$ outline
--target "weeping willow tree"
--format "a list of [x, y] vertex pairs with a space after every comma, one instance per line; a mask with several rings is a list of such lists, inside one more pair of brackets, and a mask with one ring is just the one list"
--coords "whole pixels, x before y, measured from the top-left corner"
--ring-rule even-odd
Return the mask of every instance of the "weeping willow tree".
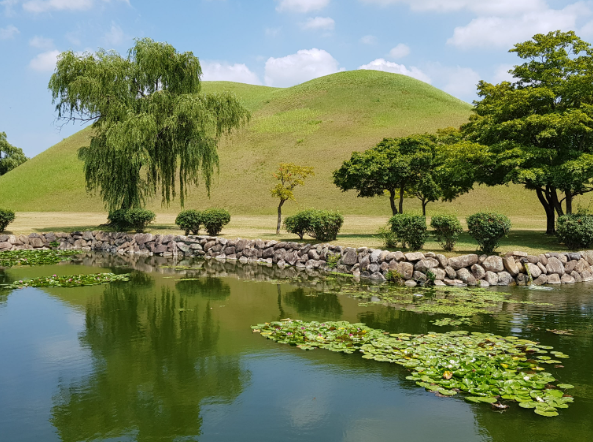
[[116, 52], [100, 50], [95, 53], [77, 54], [71, 51], [63, 52], [58, 58], [56, 69], [50, 80], [49, 85], [59, 118], [68, 122], [92, 122], [91, 144], [78, 150], [83, 163], [87, 189], [90, 193], [98, 191], [109, 211], [141, 207], [160, 190], [163, 205], [168, 205], [178, 194], [182, 207], [189, 187], [203, 181], [209, 196], [214, 169], [219, 165], [217, 149], [219, 139], [248, 121], [249, 113], [232, 93], [212, 94], [201, 93], [201, 69], [199, 61], [191, 52], [179, 53], [171, 45], [140, 38], [125, 58]]

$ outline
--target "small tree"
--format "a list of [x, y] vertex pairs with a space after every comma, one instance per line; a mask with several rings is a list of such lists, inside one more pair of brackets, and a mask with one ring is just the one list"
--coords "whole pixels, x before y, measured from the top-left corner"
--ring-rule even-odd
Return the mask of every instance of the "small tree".
[[276, 234], [280, 234], [281, 223], [282, 217], [281, 213], [282, 207], [286, 201], [295, 200], [293, 191], [297, 186], [304, 185], [304, 180], [309, 176], [314, 175], [313, 167], [298, 166], [292, 163], [280, 163], [278, 171], [272, 175], [278, 182], [271, 190], [272, 197], [279, 198], [277, 225]]
[[6, 133], [0, 131], [0, 176], [19, 166], [21, 164], [28, 160], [27, 159], [22, 150], [12, 145], [7, 141], [6, 137]]

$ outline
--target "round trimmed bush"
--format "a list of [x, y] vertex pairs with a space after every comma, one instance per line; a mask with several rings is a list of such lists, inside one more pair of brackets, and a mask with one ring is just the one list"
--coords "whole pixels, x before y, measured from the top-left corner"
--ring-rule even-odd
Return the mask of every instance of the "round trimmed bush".
[[13, 222], [15, 218], [15, 214], [14, 211], [6, 209], [0, 209], [0, 232], [3, 232], [9, 224]]
[[557, 233], [562, 242], [565, 244], [568, 249], [573, 250], [588, 248], [593, 242], [593, 215], [583, 214], [572, 214], [562, 216], [558, 219], [557, 226]]
[[109, 214], [108, 217], [109, 222], [115, 229], [123, 231], [133, 230], [139, 233], [143, 232], [146, 227], [152, 222], [153, 222], [156, 216], [152, 211], [144, 209], [119, 209]]
[[190, 210], [185, 210], [179, 213], [174, 223], [179, 226], [180, 229], [185, 231], [185, 235], [189, 235], [190, 232], [195, 235], [198, 235], [202, 222], [202, 216], [201, 212], [193, 209], [188, 209]]
[[304, 236], [310, 229], [311, 222], [311, 218], [314, 214], [315, 210], [306, 210], [298, 212], [297, 214], [285, 218], [284, 223], [285, 230], [289, 233], [297, 234], [302, 241]]
[[229, 223], [231, 219], [230, 213], [224, 209], [217, 209], [208, 209], [201, 212], [201, 218], [202, 222], [209, 236], [216, 236], [221, 232], [223, 227]]
[[457, 217], [453, 215], [434, 215], [431, 220], [431, 226], [434, 230], [433, 234], [434, 234], [436, 240], [445, 251], [452, 251], [459, 236], [464, 231]]
[[508, 217], [504, 215], [492, 212], [482, 212], [471, 215], [467, 219], [468, 229], [468, 233], [477, 241], [481, 251], [486, 254], [492, 254], [499, 244], [499, 240], [507, 235], [511, 228], [511, 223]]
[[427, 231], [426, 218], [420, 215], [402, 214], [395, 214], [389, 221], [390, 226], [398, 241], [401, 242], [403, 248], [409, 248], [415, 251], [421, 249], [425, 243], [428, 235]]
[[331, 241], [335, 240], [343, 224], [344, 220], [343, 216], [337, 212], [325, 210], [314, 210], [310, 217], [310, 221], [309, 225], [308, 234], [319, 241]]

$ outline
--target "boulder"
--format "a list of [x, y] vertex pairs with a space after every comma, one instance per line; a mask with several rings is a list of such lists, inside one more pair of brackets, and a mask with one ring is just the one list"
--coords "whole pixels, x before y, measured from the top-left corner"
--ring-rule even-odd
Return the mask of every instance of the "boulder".
[[11, 249], [13, 245], [9, 242], [5, 241], [7, 242], [0, 242], [0, 251], [4, 251], [9, 250]]
[[552, 274], [548, 274], [547, 277], [547, 283], [550, 284], [561, 284], [561, 280], [559, 274], [554, 273]]
[[548, 262], [548, 259], [545, 254], [541, 254], [537, 257], [539, 258], [539, 263], [540, 263], [544, 266], [546, 266]]
[[508, 256], [503, 258], [503, 265], [507, 272], [513, 276], [517, 276], [520, 273], [519, 268], [513, 256]]
[[445, 256], [441, 254], [437, 254], [436, 257], [440, 264], [440, 266], [444, 268], [448, 266], [448, 260]]
[[405, 282], [405, 286], [411, 288], [413, 288], [417, 286], [417, 282], [416, 282], [413, 280], [409, 280]]
[[375, 264], [379, 262], [382, 251], [380, 250], [373, 250], [370, 256], [370, 262]]
[[474, 264], [471, 268], [472, 273], [474, 277], [478, 280], [480, 280], [484, 278], [486, 274], [485, 270], [482, 266], [478, 264]]
[[574, 260], [570, 260], [572, 261], [568, 261], [564, 266], [564, 269], [565, 273], [569, 274], [573, 272], [575, 269], [578, 263], [578, 261]]
[[508, 272], [504, 271], [498, 273], [498, 285], [501, 286], [508, 286], [513, 284], [514, 283], [514, 279]]
[[482, 264], [483, 268], [487, 271], [495, 272], [496, 273], [502, 272], [504, 269], [503, 260], [501, 257], [497, 256], [488, 256], [490, 257], [486, 258]]
[[447, 277], [445, 270], [441, 268], [434, 268], [430, 270], [434, 275], [435, 277], [435, 281], [439, 281], [445, 279], [446, 275]]
[[583, 257], [588, 263], [589, 265], [593, 265], [593, 250], [589, 250], [582, 253]]
[[581, 277], [583, 282], [589, 281], [593, 280], [593, 272], [589, 270], [585, 270], [585, 271], [581, 273]]
[[548, 265], [547, 263], [546, 267], [548, 274], [553, 274], [564, 275], [565, 272], [564, 267], [562, 263], [559, 258], [554, 257], [550, 257], [548, 260]]
[[415, 262], [421, 260], [425, 258], [424, 254], [420, 252], [414, 252], [410, 253], [406, 253], [405, 256], [406, 260], [410, 262]]
[[539, 267], [535, 264], [531, 263], [527, 263], [526, 265], [532, 278], [535, 279], [539, 277], [542, 273], [542, 272]]
[[411, 263], [407, 262], [400, 262], [397, 269], [398, 273], [405, 279], [408, 280], [412, 279], [414, 271], [414, 267]]
[[413, 279], [416, 281], [423, 283], [427, 281], [427, 277], [424, 273], [417, 271], [416, 270], [413, 274]]
[[480, 280], [479, 282], [478, 280], [478, 286], [482, 288], [485, 288], [490, 287], [490, 284], [484, 280]]
[[478, 255], [474, 254], [470, 254], [464, 255], [458, 257], [454, 257], [449, 259], [449, 264], [453, 269], [458, 270], [462, 268], [470, 267], [473, 265], [478, 263]]
[[582, 278], [580, 274], [578, 272], [574, 271], [573, 271], [570, 276], [572, 276], [574, 279], [576, 283], [578, 283], [582, 282]]
[[433, 258], [424, 258], [426, 259], [422, 259], [415, 264], [415, 270], [425, 273], [430, 269], [437, 268], [439, 265], [439, 261]]
[[341, 260], [342, 264], [347, 265], [353, 265], [357, 263], [358, 259], [356, 250], [352, 248], [346, 248], [342, 256]]
[[370, 263], [370, 259], [368, 255], [360, 257], [359, 256], [359, 261], [361, 270], [365, 270], [369, 267]]
[[575, 280], [571, 275], [567, 274], [563, 274], [561, 278], [561, 283], [564, 284], [574, 284], [575, 282]]
[[456, 277], [456, 272], [454, 268], [450, 266], [446, 266], [448, 267], [445, 267], [445, 271], [449, 279], [455, 279]]
[[533, 281], [533, 284], [539, 286], [547, 284], [548, 280], [548, 279], [547, 275], [543, 274]]
[[405, 260], [406, 259], [404, 253], [400, 251], [396, 251], [398, 252], [394, 252], [394, 259], [400, 262]]
[[542, 274], [547, 274], [547, 270], [545, 265], [541, 262], [540, 261], [537, 265], [540, 270]]
[[371, 274], [370, 279], [376, 281], [381, 282], [386, 280], [386, 278], [380, 272], [376, 272]]
[[491, 286], [497, 286], [499, 281], [498, 274], [489, 271], [488, 273], [487, 271], [484, 280]]
[[586, 260], [581, 258], [577, 263], [574, 270], [575, 270], [580, 273], [582, 273], [585, 271], [590, 270], [590, 266]]
[[462, 268], [457, 271], [457, 279], [461, 280], [462, 282], [467, 284], [470, 285], [476, 285], [476, 279], [470, 272], [467, 268]]

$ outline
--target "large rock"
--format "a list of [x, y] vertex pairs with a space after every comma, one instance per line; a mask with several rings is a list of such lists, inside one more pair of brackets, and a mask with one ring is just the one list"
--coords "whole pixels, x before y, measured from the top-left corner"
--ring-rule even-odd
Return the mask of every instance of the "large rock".
[[568, 261], [564, 266], [564, 269], [565, 273], [569, 274], [573, 272], [575, 269], [578, 263], [578, 261], [574, 260], [570, 260], [572, 261]]
[[561, 283], [564, 284], [574, 284], [575, 282], [575, 280], [571, 275], [567, 274], [563, 274], [561, 278]]
[[0, 251], [4, 251], [9, 250], [12, 248], [12, 244], [11, 243], [6, 241], [7, 242], [0, 242]]
[[586, 260], [584, 259], [580, 259], [577, 263], [574, 270], [575, 270], [581, 274], [586, 271], [590, 271], [590, 266]]
[[341, 258], [342, 264], [347, 265], [352, 265], [356, 264], [358, 259], [356, 250], [352, 248], [346, 248]]
[[411, 263], [407, 262], [400, 262], [397, 269], [398, 273], [405, 279], [408, 280], [412, 279], [414, 271], [414, 267]]
[[589, 265], [593, 265], [593, 250], [589, 250], [582, 253], [583, 257], [588, 263]]
[[548, 265], [547, 263], [546, 268], [548, 272], [548, 274], [553, 274], [564, 275], [565, 272], [564, 267], [562, 263], [559, 258], [554, 257], [550, 257], [548, 260]]
[[415, 264], [415, 270], [425, 273], [430, 269], [437, 268], [439, 265], [439, 261], [433, 258], [424, 258], [426, 259], [422, 259]]
[[41, 248], [44, 246], [43, 242], [40, 238], [36, 238], [30, 238], [29, 241], [30, 245], [35, 248]]
[[435, 277], [435, 281], [439, 281], [445, 279], [445, 278], [447, 275], [444, 269], [440, 268], [434, 268], [430, 270], [434, 275]]
[[450, 266], [446, 266], [445, 268], [445, 272], [446, 272], [448, 278], [453, 280], [454, 279], [456, 278], [456, 272], [454, 268]]
[[547, 275], [547, 283], [550, 284], [561, 284], [561, 280], [559, 275], [555, 273]]
[[540, 270], [542, 274], [547, 274], [547, 270], [545, 265], [541, 262], [540, 261], [537, 265]]
[[476, 279], [470, 272], [467, 268], [462, 268], [457, 271], [457, 279], [461, 280], [462, 282], [467, 284], [470, 285], [476, 285]]
[[471, 268], [472, 273], [474, 277], [478, 280], [480, 280], [484, 278], [486, 274], [486, 270], [480, 265], [478, 264], [474, 264]]
[[440, 266], [444, 268], [448, 266], [448, 260], [445, 256], [441, 254], [437, 254], [436, 257], [440, 264]]
[[467, 255], [463, 255], [458, 257], [454, 257], [449, 259], [449, 264], [454, 270], [458, 270], [462, 268], [466, 268], [478, 263], [479, 258], [477, 254], [469, 254]]
[[541, 254], [537, 257], [539, 258], [539, 263], [540, 263], [544, 266], [546, 266], [548, 262], [548, 259], [545, 254]]
[[414, 252], [410, 253], [406, 253], [405, 256], [406, 260], [410, 262], [414, 262], [419, 261], [425, 258], [424, 254], [420, 252]]
[[498, 273], [498, 285], [501, 286], [508, 286], [513, 284], [514, 283], [514, 279], [508, 272], [504, 271]]
[[490, 257], [486, 258], [482, 264], [483, 268], [487, 271], [489, 271], [497, 273], [502, 272], [504, 269], [503, 260], [501, 257], [495, 256], [488, 256]]
[[583, 282], [589, 281], [593, 280], [593, 272], [589, 270], [585, 270], [585, 271], [581, 273], [581, 277]]
[[572, 276], [574, 279], [576, 283], [578, 283], [582, 282], [582, 278], [580, 274], [576, 271], [573, 271], [570, 276]]
[[424, 273], [417, 271], [416, 270], [413, 274], [413, 279], [418, 282], [423, 283], [424, 283], [427, 281], [427, 277]]
[[513, 256], [508, 256], [503, 258], [503, 265], [507, 272], [513, 276], [517, 276], [520, 273], [519, 268]]
[[240, 239], [242, 240], [238, 240], [235, 247], [236, 252], [239, 253], [243, 251], [246, 246], [249, 242], [248, 240]]
[[539, 267], [535, 264], [531, 263], [528, 263], [526, 264], [530, 274], [533, 279], [537, 279], [542, 273], [542, 272]]
[[361, 270], [362, 271], [366, 270], [369, 266], [370, 264], [370, 259], [368, 255], [364, 255], [366, 256], [359, 257], [359, 261]]
[[491, 286], [497, 286], [499, 281], [498, 274], [489, 271], [488, 273], [487, 271], [484, 280]]
[[533, 284], [539, 286], [547, 284], [548, 280], [548, 276], [543, 274], [533, 281]]

